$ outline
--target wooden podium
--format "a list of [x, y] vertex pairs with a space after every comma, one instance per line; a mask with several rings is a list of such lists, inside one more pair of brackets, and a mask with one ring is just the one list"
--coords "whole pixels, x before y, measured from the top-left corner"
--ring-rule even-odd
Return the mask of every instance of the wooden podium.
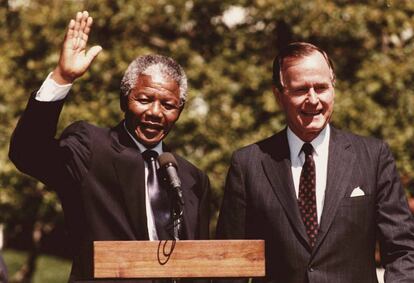
[[94, 241], [94, 278], [209, 278], [232, 277], [260, 277], [265, 276], [264, 241], [260, 240], [185, 240], [175, 241], [170, 240], [166, 241]]

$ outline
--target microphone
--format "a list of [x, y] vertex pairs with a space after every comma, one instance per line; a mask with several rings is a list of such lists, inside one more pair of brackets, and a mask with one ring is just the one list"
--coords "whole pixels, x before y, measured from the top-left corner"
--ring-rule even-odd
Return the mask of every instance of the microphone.
[[181, 187], [181, 182], [178, 176], [177, 171], [177, 162], [175, 158], [172, 154], [168, 152], [164, 152], [158, 157], [158, 161], [161, 169], [162, 167], [166, 173], [167, 180], [170, 186], [174, 189], [177, 194], [178, 200], [182, 206], [184, 203]]

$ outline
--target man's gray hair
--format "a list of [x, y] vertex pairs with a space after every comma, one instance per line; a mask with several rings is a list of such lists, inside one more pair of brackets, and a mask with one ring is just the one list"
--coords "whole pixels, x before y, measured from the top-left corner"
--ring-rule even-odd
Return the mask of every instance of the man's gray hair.
[[283, 84], [282, 75], [284, 59], [289, 58], [300, 58], [311, 55], [312, 53], [317, 52], [321, 53], [328, 65], [331, 73], [331, 80], [333, 87], [335, 84], [335, 79], [334, 66], [331, 60], [328, 56], [326, 52], [320, 48], [310, 43], [304, 42], [293, 42], [282, 48], [278, 55], [273, 62], [273, 74], [272, 78], [273, 84], [279, 91], [283, 91], [284, 86]]
[[134, 88], [140, 75], [142, 74], [154, 76], [158, 74], [169, 77], [177, 83], [179, 87], [180, 106], [184, 105], [187, 97], [187, 78], [183, 68], [174, 60], [172, 58], [161, 55], [146, 55], [138, 57], [130, 63], [121, 81], [120, 92], [121, 108], [123, 103], [122, 103]]

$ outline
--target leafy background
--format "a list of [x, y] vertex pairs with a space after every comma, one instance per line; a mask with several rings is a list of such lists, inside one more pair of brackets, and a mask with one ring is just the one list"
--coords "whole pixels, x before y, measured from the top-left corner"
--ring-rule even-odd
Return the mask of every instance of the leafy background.
[[90, 43], [101, 45], [104, 49], [88, 72], [75, 85], [60, 120], [60, 130], [73, 121], [83, 119], [102, 126], [113, 126], [122, 118], [118, 98], [120, 80], [129, 62], [139, 55], [158, 52], [174, 58], [186, 69], [189, 81], [189, 99], [179, 121], [166, 141], [178, 152], [209, 174], [213, 189], [211, 226], [214, 231], [230, 156], [235, 149], [266, 137], [282, 129], [285, 124], [283, 114], [276, 104], [271, 89], [271, 64], [280, 47], [292, 41], [309, 41], [325, 49], [334, 61], [337, 77], [335, 111], [332, 123], [337, 127], [386, 140], [392, 149], [408, 196], [414, 194], [414, 127], [414, 58], [413, 54], [414, 42], [414, 2], [409, 0], [370, 0], [363, 1], [341, 0], [284, 0], [150, 0], [144, 1], [122, 0], [48, 0], [0, 0], [0, 223], [4, 224], [5, 245], [29, 250], [25, 271], [20, 270], [20, 278], [31, 278], [38, 253], [46, 252], [68, 255], [63, 246], [50, 244], [64, 235], [63, 220], [61, 208], [55, 194], [40, 183], [18, 172], [10, 162], [7, 155], [10, 136], [31, 92], [37, 89], [56, 64], [60, 47], [68, 20], [79, 10], [87, 10], [95, 18]]

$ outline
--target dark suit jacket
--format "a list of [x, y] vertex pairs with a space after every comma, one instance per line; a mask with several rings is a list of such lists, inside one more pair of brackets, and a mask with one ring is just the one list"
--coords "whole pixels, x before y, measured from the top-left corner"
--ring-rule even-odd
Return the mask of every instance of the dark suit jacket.
[[[144, 162], [139, 150], [125, 130], [122, 123], [111, 129], [95, 127], [85, 122], [77, 122], [65, 129], [59, 140], [55, 139], [57, 121], [64, 102], [40, 102], [31, 98], [25, 111], [21, 118], [13, 135], [10, 148], [10, 158], [19, 170], [36, 178], [56, 190], [61, 201], [74, 255], [71, 276], [71, 280], [84, 280], [92, 278], [92, 242], [102, 240], [148, 240], [148, 234], [145, 204]], [[207, 176], [183, 158], [176, 156], [178, 164], [178, 174], [181, 180], [184, 200], [184, 231], [183, 239], [207, 239], [209, 234], [209, 218], [208, 205], [209, 181]]]
[[[217, 230], [218, 238], [235, 238], [264, 239], [266, 256], [266, 278], [257, 280], [285, 283], [366, 283], [377, 282], [374, 255], [376, 240], [378, 238], [382, 252], [382, 259], [386, 269], [386, 282], [414, 282], [414, 224], [400, 181], [393, 158], [387, 146], [381, 141], [371, 138], [365, 138], [331, 128], [326, 191], [320, 226], [316, 244], [313, 250], [309, 247], [306, 231], [300, 216], [291, 173], [290, 153], [285, 130], [269, 138], [236, 151], [233, 155], [226, 182], [224, 197]], [[364, 196], [350, 197], [353, 189], [359, 187], [365, 192]]]

